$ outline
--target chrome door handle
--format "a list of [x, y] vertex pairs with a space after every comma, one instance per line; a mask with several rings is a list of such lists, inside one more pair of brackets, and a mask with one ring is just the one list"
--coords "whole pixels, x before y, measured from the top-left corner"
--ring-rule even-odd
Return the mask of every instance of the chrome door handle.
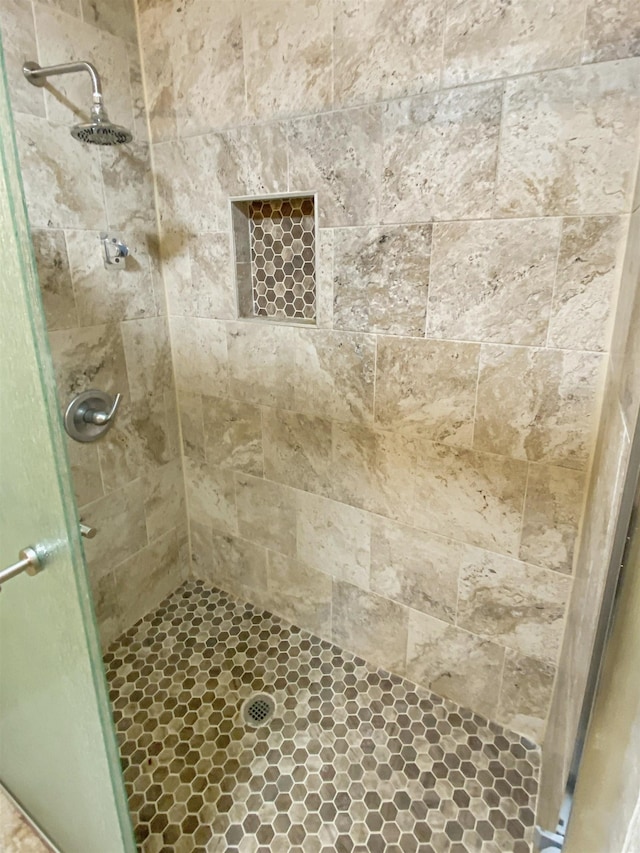
[[88, 408], [83, 414], [83, 419], [85, 422], [94, 424], [100, 426], [107, 424], [112, 420], [116, 413], [122, 398], [121, 394], [117, 393], [109, 410], [109, 411], [96, 410]]
[[0, 585], [25, 571], [29, 576], [33, 576], [40, 572], [44, 567], [40, 558], [35, 550], [32, 546], [28, 546], [19, 552], [20, 560], [0, 572]]

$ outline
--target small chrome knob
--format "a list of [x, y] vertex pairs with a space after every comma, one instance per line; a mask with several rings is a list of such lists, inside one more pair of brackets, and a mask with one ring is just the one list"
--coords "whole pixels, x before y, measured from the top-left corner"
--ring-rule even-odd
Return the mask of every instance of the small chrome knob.
[[113, 397], [105, 392], [95, 389], [91, 389], [80, 394], [69, 403], [64, 415], [64, 426], [70, 437], [77, 441], [85, 443], [96, 441], [109, 430], [113, 423], [122, 398], [121, 394], [117, 394]]

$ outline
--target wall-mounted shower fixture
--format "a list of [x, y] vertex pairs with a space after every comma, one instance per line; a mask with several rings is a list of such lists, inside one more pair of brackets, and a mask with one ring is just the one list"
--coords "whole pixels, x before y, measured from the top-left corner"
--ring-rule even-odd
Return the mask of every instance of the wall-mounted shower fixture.
[[103, 103], [102, 85], [99, 74], [94, 66], [86, 61], [81, 61], [56, 65], [42, 68], [37, 62], [30, 61], [23, 64], [23, 72], [27, 80], [34, 85], [40, 87], [44, 86], [47, 77], [84, 71], [90, 75], [93, 88], [93, 101], [90, 112], [91, 118], [89, 122], [73, 126], [70, 133], [74, 138], [84, 142], [102, 145], [113, 145], [127, 143], [132, 140], [132, 133], [124, 127], [111, 123]]
[[110, 429], [112, 425], [121, 400], [121, 393], [113, 397], [105, 392], [95, 389], [91, 389], [77, 395], [69, 404], [64, 415], [64, 426], [68, 435], [76, 441], [84, 443], [96, 441]]
[[113, 270], [118, 268], [118, 266], [123, 266], [125, 258], [129, 255], [129, 249], [125, 242], [119, 237], [102, 232], [99, 237], [102, 243], [104, 252], [104, 262], [105, 268]]

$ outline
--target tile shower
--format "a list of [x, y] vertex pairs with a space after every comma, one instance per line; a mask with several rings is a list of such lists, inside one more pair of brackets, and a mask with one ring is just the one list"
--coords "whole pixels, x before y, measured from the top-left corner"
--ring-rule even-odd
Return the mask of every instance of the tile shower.
[[[379, 802], [383, 822], [370, 849], [525, 851], [530, 843], [536, 788], [496, 782], [514, 772], [536, 781], [539, 758], [530, 740], [548, 749], [555, 785], [563, 784], [560, 723], [571, 697], [546, 726], [573, 583], [586, 601], [579, 560], [574, 560], [607, 373], [605, 416], [616, 393], [625, 407], [617, 434], [630, 433], [638, 401], [624, 376], [624, 350], [609, 359], [616, 300], [628, 316], [638, 259], [625, 255], [640, 143], [640, 23], [636, 4], [625, 0], [514, 4], [497, 17], [491, 3], [358, 0], [128, 2], [0, 0], [0, 14], [29, 210], [62, 406], [78, 391], [97, 386], [126, 396], [117, 425], [101, 444], [68, 447], [80, 514], [99, 533], [85, 545], [140, 843], [144, 850], [269, 849], [266, 825], [278, 832], [268, 786], [280, 777], [283, 742], [304, 750], [314, 738], [328, 751], [345, 738], [357, 765], [371, 742], [395, 773], [405, 750], [414, 750], [419, 779], [378, 776], [354, 803]], [[85, 55], [105, 71], [115, 120], [134, 128], [134, 144], [95, 153], [69, 138], [70, 104], [81, 103], [74, 81], [55, 83], [64, 97], [26, 87], [18, 72], [27, 55], [47, 64]], [[338, 800], [320, 794], [317, 807], [279, 833], [281, 849], [365, 849], [358, 813], [326, 806]], [[215, 780], [223, 721], [256, 680], [282, 696], [283, 715], [275, 727], [225, 743], [235, 769]], [[256, 218], [289, 215], [287, 198], [314, 202], [299, 238], [300, 278], [266, 254]], [[344, 736], [322, 726], [315, 701], [337, 708], [381, 702], [380, 693], [394, 696], [380, 729], [365, 715]], [[144, 792], [193, 766], [186, 760], [173, 772], [178, 744], [191, 743], [206, 765], [201, 790], [162, 789], [163, 807]], [[133, 260], [122, 273], [102, 269], [98, 233], [107, 227], [127, 236]], [[451, 806], [436, 807], [405, 831], [391, 807], [399, 790], [413, 805], [435, 795]], [[455, 754], [473, 765], [473, 776], [416, 785]], [[194, 725], [175, 711], [184, 690], [198, 699]], [[332, 671], [369, 684], [326, 692]], [[298, 762], [303, 785], [318, 773], [313, 751]], [[186, 671], [199, 653], [208, 663], [205, 684]], [[309, 814], [318, 814], [326, 837], [304, 823]], [[624, 466], [624, 449], [608, 467]]]

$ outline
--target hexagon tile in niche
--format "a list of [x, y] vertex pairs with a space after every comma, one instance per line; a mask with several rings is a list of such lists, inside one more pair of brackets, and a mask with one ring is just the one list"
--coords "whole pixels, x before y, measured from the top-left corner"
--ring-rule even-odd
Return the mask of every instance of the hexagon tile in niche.
[[234, 202], [234, 233], [236, 249], [236, 266], [238, 293], [241, 316], [305, 322], [314, 322], [316, 314], [316, 271], [314, 200], [311, 196]]
[[[265, 612], [197, 582], [188, 582], [116, 642], [105, 656], [127, 790], [139, 847], [143, 853], [335, 853], [446, 853], [531, 853], [539, 759], [536, 746], [492, 723], [401, 678], [376, 669], [356, 657]], [[244, 727], [240, 713], [245, 700], [256, 691], [272, 695], [277, 711], [266, 726]]]

